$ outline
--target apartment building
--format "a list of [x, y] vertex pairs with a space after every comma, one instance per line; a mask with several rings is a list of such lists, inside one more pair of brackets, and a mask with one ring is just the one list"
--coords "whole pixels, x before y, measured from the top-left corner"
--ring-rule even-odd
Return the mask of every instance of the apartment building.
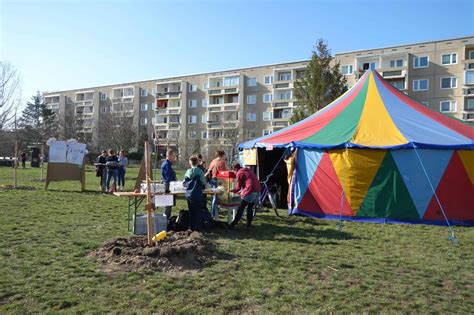
[[136, 135], [148, 135], [161, 148], [170, 147], [179, 149], [186, 154], [197, 150], [210, 157], [216, 149], [230, 149], [240, 142], [271, 133], [287, 126], [293, 107], [297, 105], [293, 96], [294, 82], [304, 74], [307, 61], [302, 61], [184, 76], [75, 90], [43, 93], [48, 107], [54, 110], [65, 127], [68, 119], [76, 123], [76, 132], [89, 135], [92, 148], [99, 151], [101, 142], [100, 127], [108, 115], [119, 115], [128, 119], [135, 128]]
[[416, 100], [437, 111], [448, 114], [463, 120], [474, 121], [474, 37], [467, 37], [422, 43], [336, 54], [335, 59], [340, 63], [342, 73], [346, 76], [349, 87], [354, 85], [356, 81], [368, 68], [373, 67], [387, 80], [394, 86]]
[[[294, 95], [294, 81], [303, 77], [308, 60], [301, 61], [144, 81], [57, 92], [44, 92], [45, 103], [58, 114], [60, 122], [74, 121], [78, 132], [88, 135], [93, 150], [100, 150], [101, 142], [100, 127], [110, 115], [119, 115], [130, 122], [138, 136], [146, 134], [161, 148], [175, 147], [185, 154], [198, 150], [209, 156], [218, 148], [230, 149], [240, 142], [274, 132], [287, 126], [294, 107], [298, 105]], [[450, 114], [461, 119], [474, 121], [474, 36], [447, 40], [335, 54], [335, 60], [340, 63], [341, 70], [347, 79], [348, 85], [352, 86], [367, 69], [374, 67], [393, 85], [410, 96], [435, 110]]]

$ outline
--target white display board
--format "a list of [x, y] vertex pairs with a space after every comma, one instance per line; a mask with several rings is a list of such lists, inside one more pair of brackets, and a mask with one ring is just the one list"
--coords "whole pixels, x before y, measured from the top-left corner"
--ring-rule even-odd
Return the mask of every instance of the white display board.
[[173, 195], [156, 195], [154, 198], [154, 203], [156, 207], [162, 207], [173, 206], [174, 204], [174, 199]]
[[88, 151], [86, 149], [86, 144], [80, 143], [73, 139], [66, 141], [58, 141], [52, 138], [47, 141], [47, 145], [49, 146], [49, 163], [64, 163], [73, 164], [77, 165], [82, 166], [84, 158]]

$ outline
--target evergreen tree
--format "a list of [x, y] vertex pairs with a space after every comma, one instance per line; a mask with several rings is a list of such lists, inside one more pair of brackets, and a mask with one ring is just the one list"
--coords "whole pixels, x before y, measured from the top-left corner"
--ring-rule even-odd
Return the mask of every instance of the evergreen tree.
[[49, 137], [57, 136], [58, 128], [56, 114], [51, 110], [47, 108], [43, 101], [43, 97], [39, 91], [36, 95], [31, 97], [32, 101], [27, 103], [27, 107], [23, 110], [21, 119], [19, 124], [23, 135], [23, 138], [27, 144], [44, 144]]
[[334, 58], [331, 54], [326, 41], [319, 39], [313, 50], [311, 59], [308, 64], [303, 78], [298, 78], [295, 82], [295, 88], [294, 90], [295, 96], [298, 100], [298, 104], [294, 110], [289, 123], [295, 123], [305, 118], [321, 109], [333, 101], [347, 90], [346, 80], [340, 71], [338, 62], [334, 62]]

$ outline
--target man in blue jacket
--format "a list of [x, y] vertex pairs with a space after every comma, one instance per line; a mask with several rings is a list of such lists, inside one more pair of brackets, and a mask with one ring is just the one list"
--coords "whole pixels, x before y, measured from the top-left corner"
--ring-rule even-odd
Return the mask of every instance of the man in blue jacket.
[[[171, 149], [169, 149], [166, 154], [166, 158], [163, 162], [161, 166], [161, 180], [164, 185], [165, 183], [165, 192], [170, 193], [169, 189], [170, 183], [171, 181], [175, 181], [177, 180], [175, 171], [173, 170], [172, 165], [176, 160], [176, 153]], [[171, 217], [171, 207], [169, 206], [165, 208], [165, 213], [168, 219]]]

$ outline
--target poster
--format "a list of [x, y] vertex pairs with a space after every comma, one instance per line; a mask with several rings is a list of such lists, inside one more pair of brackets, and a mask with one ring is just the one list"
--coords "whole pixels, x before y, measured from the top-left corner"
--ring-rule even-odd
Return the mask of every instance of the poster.
[[244, 149], [243, 152], [243, 164], [246, 165], [257, 165], [257, 150], [254, 148], [250, 149]]
[[64, 141], [48, 141], [49, 149], [49, 163], [66, 163], [66, 142]]
[[72, 164], [81, 165], [83, 164], [83, 160], [86, 153], [86, 144], [75, 142], [69, 142], [69, 140], [67, 144], [66, 157], [66, 162]]

